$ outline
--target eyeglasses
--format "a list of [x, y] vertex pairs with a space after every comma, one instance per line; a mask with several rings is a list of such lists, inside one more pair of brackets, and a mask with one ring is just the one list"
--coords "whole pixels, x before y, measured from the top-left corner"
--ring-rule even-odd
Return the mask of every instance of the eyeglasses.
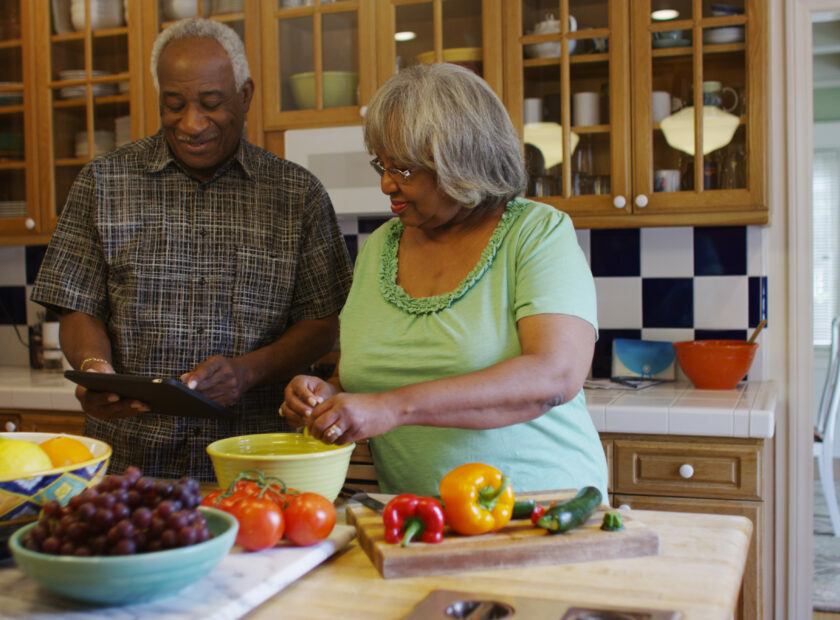
[[387, 172], [396, 178], [397, 182], [404, 183], [410, 183], [411, 175], [419, 169], [419, 167], [403, 168], [385, 168], [377, 157], [369, 162], [371, 166], [379, 175], [381, 177]]

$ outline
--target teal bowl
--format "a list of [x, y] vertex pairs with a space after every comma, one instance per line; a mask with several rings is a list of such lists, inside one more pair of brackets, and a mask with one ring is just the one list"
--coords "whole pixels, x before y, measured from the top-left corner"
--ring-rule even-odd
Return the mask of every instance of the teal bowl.
[[187, 547], [122, 556], [79, 557], [54, 555], [31, 551], [23, 547], [22, 539], [35, 523], [20, 528], [10, 537], [9, 546], [14, 559], [23, 573], [51, 592], [76, 600], [105, 605], [118, 605], [146, 601], [172, 594], [205, 576], [223, 559], [233, 545], [239, 525], [232, 515], [213, 508], [200, 507], [213, 537], [209, 540]]

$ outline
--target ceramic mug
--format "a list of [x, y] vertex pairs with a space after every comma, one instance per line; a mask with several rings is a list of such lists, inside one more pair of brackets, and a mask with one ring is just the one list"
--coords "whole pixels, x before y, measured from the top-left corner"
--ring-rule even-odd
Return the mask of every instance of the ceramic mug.
[[680, 191], [680, 179], [681, 175], [679, 170], [675, 169], [662, 169], [654, 171], [654, 192], [673, 192]]
[[[720, 81], [703, 81], [703, 105], [711, 106], [720, 108], [728, 112], [734, 111], [738, 106], [739, 100], [738, 93], [732, 88], [727, 86], [723, 86]], [[732, 97], [732, 102], [730, 106], [724, 106], [724, 94], [730, 93]]]
[[588, 126], [600, 124], [600, 111], [599, 94], [595, 92], [579, 92], [573, 94], [573, 125], [580, 126]]
[[653, 91], [651, 100], [652, 118], [654, 123], [660, 122], [671, 114], [672, 106], [672, 102], [670, 93], [666, 91]]

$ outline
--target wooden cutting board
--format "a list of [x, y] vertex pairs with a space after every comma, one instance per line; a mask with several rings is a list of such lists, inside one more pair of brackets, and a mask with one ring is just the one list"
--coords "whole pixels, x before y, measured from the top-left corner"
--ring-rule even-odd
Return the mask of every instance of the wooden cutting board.
[[[460, 536], [447, 528], [443, 542], [436, 544], [412, 543], [407, 547], [385, 542], [381, 515], [362, 505], [347, 505], [347, 523], [356, 526], [359, 543], [384, 579], [491, 569], [501, 569], [527, 565], [558, 564], [655, 555], [659, 553], [659, 536], [655, 531], [621, 511], [625, 529], [615, 532], [609, 532], [599, 529], [608, 506], [603, 505], [582, 526], [564, 534], [549, 534], [546, 530], [534, 527], [528, 519], [512, 521], [502, 530], [478, 536]], [[565, 501], [576, 495], [574, 490], [518, 494], [517, 500], [533, 499], [541, 503]]]

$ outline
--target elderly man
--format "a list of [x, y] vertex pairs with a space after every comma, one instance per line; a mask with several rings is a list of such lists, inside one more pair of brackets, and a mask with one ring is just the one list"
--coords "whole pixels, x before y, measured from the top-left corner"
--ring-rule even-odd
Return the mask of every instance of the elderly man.
[[147, 475], [213, 480], [213, 470], [204, 448], [213, 440], [232, 435], [290, 430], [277, 414], [286, 381], [330, 350], [337, 335], [337, 316], [349, 289], [351, 266], [329, 197], [320, 182], [306, 170], [250, 144], [243, 137], [243, 128], [254, 90], [242, 42], [232, 29], [211, 20], [196, 19], [177, 22], [160, 34], [152, 51], [151, 70], [158, 88], [162, 131], [91, 161], [80, 173], [69, 194], [34, 287], [31, 299], [62, 313], [60, 335], [62, 348], [73, 367], [87, 371], [173, 377], [221, 404], [232, 406], [237, 416], [231, 421], [153, 414], [145, 403], [76, 388], [85, 414], [85, 433], [111, 443], [113, 472], [137, 464]]

